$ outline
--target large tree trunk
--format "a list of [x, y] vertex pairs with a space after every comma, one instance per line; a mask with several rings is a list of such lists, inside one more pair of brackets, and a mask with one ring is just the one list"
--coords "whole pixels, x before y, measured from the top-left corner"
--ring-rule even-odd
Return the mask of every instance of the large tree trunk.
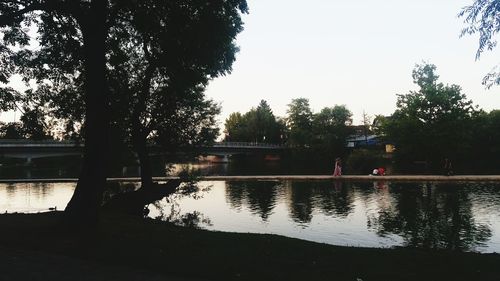
[[147, 138], [150, 131], [141, 121], [141, 115], [145, 113], [147, 107], [147, 103], [150, 95], [150, 87], [153, 76], [156, 67], [149, 61], [149, 55], [145, 42], [143, 49], [145, 50], [147, 66], [144, 73], [144, 80], [143, 78], [141, 89], [138, 95], [137, 103], [135, 104], [132, 116], [132, 129], [133, 147], [138, 156], [140, 165], [141, 181], [141, 188], [151, 188], [153, 185], [152, 172], [152, 168], [147, 147]]
[[143, 217], [148, 215], [147, 206], [176, 192], [177, 189], [181, 183], [181, 179], [174, 179], [161, 184], [159, 183], [154, 183], [148, 188], [141, 188], [137, 191], [118, 194], [105, 203], [103, 207], [103, 211], [109, 212]]
[[80, 23], [84, 44], [85, 85], [86, 89], [85, 96], [86, 115], [84, 135], [85, 142], [83, 166], [76, 189], [65, 211], [67, 222], [82, 225], [89, 225], [97, 222], [100, 208], [102, 203], [102, 195], [106, 183], [109, 130], [109, 90], [107, 85], [106, 72], [105, 45], [107, 33], [106, 20], [108, 9], [108, 0], [92, 0], [90, 11]]
[[152, 172], [152, 168], [147, 147], [147, 138], [144, 133], [139, 123], [135, 123], [133, 127], [133, 147], [137, 154], [139, 162], [140, 168], [141, 184], [141, 188], [151, 188], [153, 185]]

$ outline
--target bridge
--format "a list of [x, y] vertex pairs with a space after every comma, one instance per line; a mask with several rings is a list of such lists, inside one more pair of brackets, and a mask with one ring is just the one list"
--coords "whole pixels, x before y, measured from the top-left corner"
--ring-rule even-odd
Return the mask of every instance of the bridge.
[[[41, 140], [42, 141], [24, 140], [0, 140], [0, 157], [9, 158], [17, 158], [26, 159], [30, 163], [32, 159], [76, 155], [82, 155], [84, 144], [71, 141]], [[283, 151], [287, 147], [280, 145], [263, 143], [241, 142], [217, 142], [210, 146], [197, 147], [189, 151], [201, 155], [215, 155], [227, 160], [228, 155], [261, 153], [266, 154], [277, 154]], [[162, 152], [160, 147], [152, 146], [154, 153]]]

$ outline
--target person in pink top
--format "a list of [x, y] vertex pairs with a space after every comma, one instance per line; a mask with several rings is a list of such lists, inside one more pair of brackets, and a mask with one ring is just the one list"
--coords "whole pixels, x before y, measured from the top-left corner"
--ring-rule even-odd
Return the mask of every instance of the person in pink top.
[[335, 162], [335, 166], [333, 176], [340, 176], [342, 175], [342, 171], [341, 160], [340, 158], [336, 158]]

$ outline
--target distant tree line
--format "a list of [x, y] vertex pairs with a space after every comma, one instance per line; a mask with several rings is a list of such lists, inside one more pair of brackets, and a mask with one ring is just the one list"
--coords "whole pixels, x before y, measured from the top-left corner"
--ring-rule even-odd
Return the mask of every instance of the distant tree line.
[[261, 101], [258, 106], [243, 114], [236, 112], [229, 115], [225, 122], [225, 141], [262, 142], [280, 144], [284, 144], [294, 148], [314, 148], [336, 149], [340, 152], [344, 147], [346, 139], [354, 131], [351, 127], [352, 121], [352, 115], [351, 111], [347, 109], [345, 105], [337, 105], [333, 107], [325, 107], [319, 113], [314, 113], [310, 107], [308, 98], [298, 98], [292, 100], [288, 107], [287, 116], [283, 117], [276, 117], [265, 100]]
[[[367, 174], [373, 166], [389, 162], [377, 160], [382, 157], [384, 144], [393, 144], [396, 148], [393, 159], [396, 171], [404, 172], [441, 173], [445, 159], [451, 162], [455, 172], [473, 172], [477, 173], [498, 172], [500, 161], [500, 110], [485, 111], [480, 109], [469, 100], [458, 85], [450, 85], [439, 82], [435, 65], [425, 63], [416, 65], [412, 74], [413, 79], [419, 90], [397, 95], [396, 110], [389, 116], [377, 115], [372, 124], [368, 115], [363, 115], [363, 126], [352, 126], [352, 112], [343, 105], [336, 105], [332, 107], [325, 107], [315, 114], [310, 107], [309, 100], [305, 98], [294, 99], [288, 104], [287, 115], [283, 117], [276, 117], [266, 101], [262, 100], [258, 106], [245, 113], [232, 112], [225, 122], [225, 141], [263, 142], [287, 145], [296, 154], [303, 154], [297, 161], [319, 162], [321, 166], [332, 162], [334, 157], [343, 156], [350, 160], [351, 169]], [[379, 145], [371, 148], [365, 146], [363, 151], [346, 148], [346, 140], [352, 136], [360, 137], [376, 133]]]

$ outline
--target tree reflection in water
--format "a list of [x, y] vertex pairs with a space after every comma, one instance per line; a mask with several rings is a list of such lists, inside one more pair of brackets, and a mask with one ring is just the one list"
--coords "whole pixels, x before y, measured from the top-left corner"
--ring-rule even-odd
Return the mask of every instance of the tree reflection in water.
[[300, 223], [304, 227], [312, 220], [313, 204], [313, 188], [311, 188], [311, 182], [306, 182], [298, 181], [296, 182], [288, 182], [289, 190], [289, 200], [288, 204], [291, 218], [296, 222]]
[[278, 198], [283, 199], [288, 207], [289, 215], [291, 219], [305, 227], [312, 219], [315, 211], [321, 212], [328, 216], [345, 217], [353, 211], [354, 198], [351, 186], [344, 183], [295, 181], [286, 181], [282, 183], [270, 181], [236, 181], [234, 182], [228, 182], [226, 186], [226, 201], [230, 204], [231, 208], [241, 211], [242, 208], [248, 208], [252, 213], [260, 216], [263, 221], [268, 221], [269, 217], [272, 213], [277, 204]]
[[491, 237], [492, 232], [488, 225], [477, 223], [472, 212], [472, 204], [470, 198], [470, 192], [464, 188], [460, 188], [454, 184], [434, 184], [426, 183], [415, 187], [414, 185], [393, 183], [390, 187], [390, 192], [394, 202], [387, 206], [381, 207], [377, 216], [369, 217], [368, 222], [369, 227], [375, 229], [379, 235], [396, 234], [402, 236], [405, 241], [406, 246], [413, 247], [431, 248], [457, 250], [472, 250], [476, 247], [484, 244]]
[[[480, 184], [476, 186], [459, 184], [388, 183], [377, 177], [373, 183], [346, 183], [327, 181], [234, 181], [218, 185], [225, 190], [220, 190], [207, 198], [196, 213], [183, 213], [180, 207], [183, 201], [173, 197], [157, 202], [155, 217], [182, 225], [191, 226], [209, 225], [213, 230], [248, 231], [269, 232], [325, 242], [344, 245], [346, 240], [349, 244], [376, 245], [378, 240], [382, 246], [402, 245], [412, 247], [458, 250], [462, 251], [479, 250], [490, 246], [494, 230], [498, 228], [490, 219], [500, 215], [497, 211], [500, 204], [500, 186]], [[201, 214], [207, 213], [214, 221], [214, 225]], [[239, 214], [234, 214], [235, 209]]]
[[[154, 219], [169, 222], [181, 226], [195, 228], [201, 228], [212, 225], [211, 219], [199, 211], [185, 212], [181, 207], [180, 203], [184, 199], [190, 198], [195, 200], [202, 199], [206, 193], [210, 192], [212, 185], [201, 185], [194, 181], [189, 181], [183, 183], [178, 186], [175, 193], [171, 194], [164, 198], [156, 201], [144, 206], [144, 216], [153, 218]], [[154, 210], [154, 216], [150, 215], [150, 210]]]
[[324, 214], [339, 217], [346, 217], [353, 212], [354, 198], [353, 190], [351, 184], [347, 183], [337, 182], [332, 183], [330, 182], [318, 182], [313, 190], [317, 199], [318, 203], [317, 205], [321, 210]]
[[260, 216], [263, 221], [267, 221], [276, 205], [278, 191], [281, 187], [281, 183], [273, 181], [236, 181], [234, 182], [227, 182], [226, 187], [226, 200], [234, 209], [241, 210], [242, 206], [247, 206], [252, 213]]

